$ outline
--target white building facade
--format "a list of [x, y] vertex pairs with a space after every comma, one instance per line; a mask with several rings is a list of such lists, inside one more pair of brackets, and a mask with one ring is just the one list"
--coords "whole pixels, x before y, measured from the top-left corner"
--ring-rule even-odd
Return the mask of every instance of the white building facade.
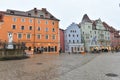
[[65, 52], [73, 53], [77, 53], [84, 52], [84, 45], [85, 44], [81, 43], [81, 30], [78, 24], [72, 23], [70, 26], [69, 25], [65, 31]]
[[110, 34], [109, 30], [108, 30], [104, 27], [103, 23], [100, 19], [96, 20], [90, 20], [88, 16], [87, 15], [86, 13], [83, 17], [82, 21], [79, 25], [81, 28], [82, 39], [84, 42], [85, 46], [85, 50], [89, 52], [93, 51], [94, 50], [98, 50], [99, 51], [107, 49], [108, 51], [110, 48]]

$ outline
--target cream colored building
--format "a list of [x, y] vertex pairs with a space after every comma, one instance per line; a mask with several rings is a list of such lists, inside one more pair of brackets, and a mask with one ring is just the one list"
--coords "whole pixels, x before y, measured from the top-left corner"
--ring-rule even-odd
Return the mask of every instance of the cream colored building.
[[82, 41], [84, 42], [85, 48], [86, 51], [90, 52], [94, 50], [98, 50], [99, 51], [100, 50], [107, 49], [107, 50], [111, 49], [110, 46], [110, 32], [106, 29], [108, 28], [105, 28], [102, 21], [100, 20], [102, 19], [94, 20], [90, 20], [88, 16], [87, 15], [86, 13], [83, 17], [82, 21], [79, 23], [80, 28], [81, 26]]

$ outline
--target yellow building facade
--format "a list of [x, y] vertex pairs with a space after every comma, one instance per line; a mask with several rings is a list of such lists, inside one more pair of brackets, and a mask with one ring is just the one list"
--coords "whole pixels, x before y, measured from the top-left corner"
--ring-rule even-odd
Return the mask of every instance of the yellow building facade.
[[8, 42], [8, 33], [12, 33], [13, 43], [16, 42], [24, 42], [26, 45], [26, 47], [32, 47], [30, 48], [39, 47], [41, 48], [45, 51], [43, 52], [58, 53], [59, 49], [59, 20], [56, 18], [50, 13], [45, 9], [47, 8], [41, 8], [43, 9], [39, 10], [36, 8], [33, 9], [25, 12], [24, 11], [10, 10], [4, 11], [6, 12], [1, 11], [0, 14], [2, 17], [0, 18], [4, 21], [1, 21], [0, 28], [0, 41], [4, 42], [4, 41]]

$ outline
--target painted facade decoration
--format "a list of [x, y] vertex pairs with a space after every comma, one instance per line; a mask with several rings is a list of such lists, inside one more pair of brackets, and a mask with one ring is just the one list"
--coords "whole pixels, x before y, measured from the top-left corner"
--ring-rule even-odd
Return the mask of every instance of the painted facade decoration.
[[109, 30], [105, 28], [102, 21], [100, 20], [102, 19], [94, 20], [90, 20], [88, 16], [87, 15], [86, 13], [83, 17], [82, 22], [80, 22], [79, 26], [81, 26], [81, 31], [82, 37], [84, 40], [85, 47], [85, 51], [89, 52], [96, 51], [103, 51], [107, 50], [107, 51], [111, 49], [110, 42], [110, 34]]

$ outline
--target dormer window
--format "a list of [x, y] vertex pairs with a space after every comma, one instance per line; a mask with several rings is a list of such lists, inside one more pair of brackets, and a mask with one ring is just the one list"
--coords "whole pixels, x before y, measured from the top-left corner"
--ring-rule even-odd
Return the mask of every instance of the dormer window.
[[30, 12], [29, 14], [28, 12], [28, 16], [31, 16]]
[[14, 14], [14, 11], [10, 11], [10, 14]]
[[40, 18], [44, 18], [44, 16], [42, 15], [40, 15]]
[[45, 15], [48, 16], [48, 13], [46, 11]]
[[50, 18], [55, 18], [52, 16], [50, 16]]

